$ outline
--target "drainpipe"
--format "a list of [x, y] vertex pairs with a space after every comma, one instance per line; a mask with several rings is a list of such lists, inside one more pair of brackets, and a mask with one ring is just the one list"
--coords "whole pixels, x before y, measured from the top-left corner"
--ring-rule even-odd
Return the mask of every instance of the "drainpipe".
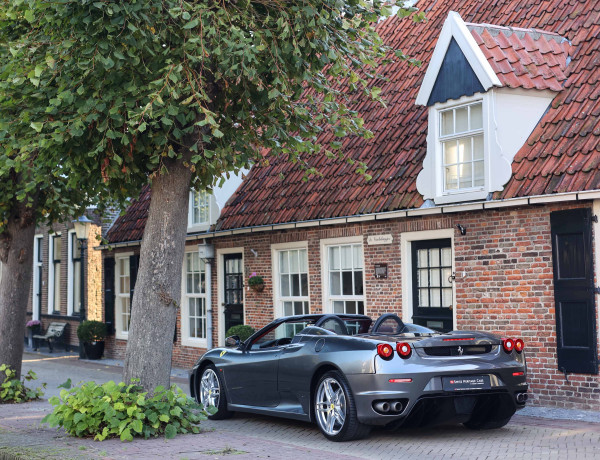
[[214, 258], [214, 245], [204, 243], [198, 245], [198, 250], [199, 258], [205, 261], [205, 269], [206, 309], [206, 320], [207, 342], [207, 350], [209, 350], [213, 347], [212, 338], [212, 282], [212, 265]]

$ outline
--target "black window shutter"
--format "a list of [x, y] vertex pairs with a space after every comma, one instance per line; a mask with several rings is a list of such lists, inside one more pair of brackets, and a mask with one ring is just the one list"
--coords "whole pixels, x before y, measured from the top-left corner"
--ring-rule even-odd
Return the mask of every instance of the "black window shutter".
[[104, 318], [107, 329], [107, 334], [113, 335], [115, 331], [115, 293], [114, 289], [115, 285], [115, 259], [112, 257], [104, 259]]
[[129, 257], [130, 265], [130, 305], [133, 305], [133, 299], [136, 281], [138, 272], [139, 262], [139, 255], [133, 255]]
[[592, 252], [591, 208], [551, 212], [551, 227], [553, 258], [553, 272], [556, 312], [558, 369], [563, 372], [598, 374], [596, 319], [596, 314]]

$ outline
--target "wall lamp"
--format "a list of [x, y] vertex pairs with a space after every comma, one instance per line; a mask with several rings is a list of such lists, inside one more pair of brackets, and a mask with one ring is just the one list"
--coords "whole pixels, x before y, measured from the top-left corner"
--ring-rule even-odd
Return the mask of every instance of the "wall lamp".
[[255, 258], [258, 257], [258, 254], [256, 250], [254, 249], [250, 249], [251, 253], [253, 254]]
[[461, 235], [466, 235], [467, 231], [467, 230], [464, 226], [460, 224], [456, 224], [457, 229], [459, 230]]

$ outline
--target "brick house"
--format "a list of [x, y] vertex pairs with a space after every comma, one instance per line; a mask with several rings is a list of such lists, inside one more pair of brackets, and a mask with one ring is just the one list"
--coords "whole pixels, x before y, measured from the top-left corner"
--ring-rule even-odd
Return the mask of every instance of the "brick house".
[[[33, 274], [28, 307], [27, 320], [36, 319], [41, 321], [43, 331], [52, 322], [65, 322], [69, 325], [65, 330], [65, 342], [72, 349], [78, 349], [77, 327], [83, 319], [103, 320], [102, 259], [102, 253], [97, 250], [101, 243], [99, 236], [104, 237], [118, 214], [108, 212], [101, 218], [93, 209], [89, 209], [86, 214], [91, 220], [86, 249], [82, 254], [73, 223], [69, 221], [52, 225], [37, 227], [34, 239], [33, 262]], [[84, 307], [82, 316], [81, 293], [84, 289]], [[83, 264], [83, 279], [80, 273]]]
[[[532, 403], [600, 410], [596, 293], [600, 268], [600, 233], [596, 216], [600, 213], [600, 109], [598, 83], [600, 75], [600, 10], [597, 2], [548, 0], [483, 2], [475, 0], [437, 2], [429, 0], [416, 3], [429, 20], [419, 24], [393, 17], [377, 25], [382, 39], [424, 63], [419, 69], [400, 62], [382, 70], [387, 78], [379, 82], [387, 108], [352, 95], [375, 137], [371, 140], [345, 139], [342, 147], [346, 157], [367, 162], [372, 179], [367, 182], [347, 162], [321, 158], [310, 159], [324, 175], [303, 182], [303, 174], [281, 159], [252, 169], [207, 231], [189, 233], [182, 276], [184, 283], [173, 358], [175, 365], [188, 366], [209, 346], [223, 344], [227, 327], [242, 322], [258, 327], [278, 316], [311, 312], [358, 312], [375, 317], [384, 312], [398, 312], [404, 319], [440, 330], [479, 329], [526, 340]], [[124, 265], [112, 279], [135, 278], [125, 260], [138, 251], [150, 197], [147, 191], [108, 233], [113, 252], [104, 251], [105, 262], [111, 258]], [[261, 293], [250, 290], [244, 282], [253, 271], [265, 278], [266, 288]], [[106, 294], [107, 317], [118, 310], [111, 301], [129, 293]], [[111, 354], [120, 355], [124, 341], [115, 339]]]

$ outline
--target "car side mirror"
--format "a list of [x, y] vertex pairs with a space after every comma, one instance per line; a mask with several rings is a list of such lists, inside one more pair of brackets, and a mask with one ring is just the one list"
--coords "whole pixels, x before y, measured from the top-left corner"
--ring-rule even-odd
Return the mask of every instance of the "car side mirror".
[[240, 345], [241, 341], [240, 342], [240, 337], [236, 335], [228, 337], [225, 340], [225, 346], [228, 347], [237, 347]]

